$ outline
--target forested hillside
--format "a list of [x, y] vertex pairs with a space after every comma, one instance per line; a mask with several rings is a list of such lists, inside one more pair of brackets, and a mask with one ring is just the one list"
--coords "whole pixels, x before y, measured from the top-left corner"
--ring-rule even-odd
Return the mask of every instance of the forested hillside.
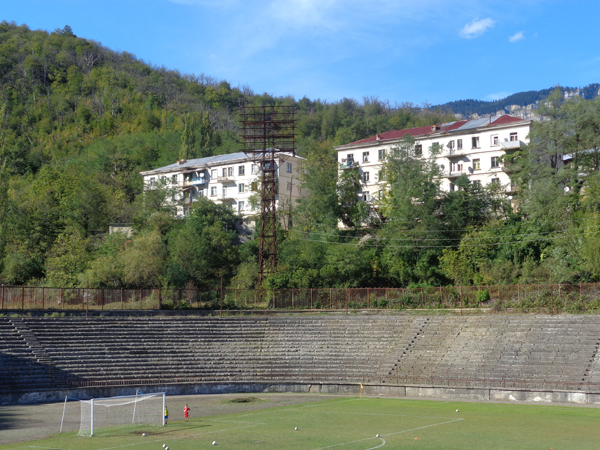
[[[279, 230], [279, 268], [265, 283], [266, 287], [419, 286], [545, 282], [600, 281], [600, 100], [565, 99], [561, 91], [554, 91], [538, 111], [547, 119], [533, 125], [530, 146], [504, 159], [520, 192], [513, 200], [498, 189], [470, 184], [466, 177], [455, 182], [461, 189], [445, 194], [438, 189], [440, 170], [432, 161], [413, 158], [411, 141], [407, 139], [387, 161], [383, 169], [388, 184], [379, 215], [370, 214], [367, 203], [355, 201], [360, 188], [359, 173], [348, 171], [338, 180], [335, 146], [385, 131], [452, 121], [452, 113], [393, 104], [370, 98], [333, 102], [258, 94], [206, 76], [185, 75], [148, 64], [125, 52], [116, 52], [78, 36], [68, 26], [50, 33], [6, 22], [0, 23], [0, 278], [1, 283], [72, 287], [216, 287], [223, 275], [226, 284], [236, 287], [254, 287], [257, 271], [257, 240], [239, 244], [234, 230], [235, 213], [208, 200], [196, 202], [189, 217], [175, 220], [166, 187], [141, 195], [142, 181], [138, 171], [164, 166], [180, 159], [239, 151], [239, 108], [246, 104], [284, 104], [296, 107], [299, 153], [307, 158], [302, 186], [305, 197], [293, 214], [291, 228]], [[107, 233], [110, 222], [133, 223], [133, 237]], [[341, 220], [349, 229], [337, 229]], [[564, 154], [572, 155], [563, 166]]]
[[[171, 219], [171, 212], [158, 200], [141, 202], [142, 182], [138, 172], [172, 163], [180, 157], [191, 158], [238, 151], [238, 110], [245, 104], [293, 104], [297, 108], [299, 153], [325, 159], [333, 171], [333, 145], [345, 143], [391, 129], [423, 125], [448, 120], [450, 116], [436, 111], [424, 111], [409, 105], [393, 106], [375, 99], [366, 99], [361, 103], [347, 98], [333, 104], [309, 99], [278, 98], [230, 86], [227, 82], [204, 76], [187, 75], [148, 64], [125, 52], [115, 52], [95, 42], [79, 38], [69, 26], [50, 33], [2, 21], [0, 29], [0, 271], [3, 282], [72, 286], [83, 284], [139, 285], [207, 283], [210, 275], [189, 275], [172, 259], [178, 243], [192, 225]], [[136, 225], [137, 235], [127, 246], [116, 237], [107, 237], [108, 224], [113, 222], [132, 222]], [[227, 271], [233, 274], [239, 258], [237, 246]], [[230, 212], [220, 217], [220, 211], [211, 223], [229, 220]], [[146, 258], [143, 249], [157, 258]]]
[[507, 108], [513, 105], [523, 106], [534, 105], [546, 98], [556, 89], [560, 90], [563, 94], [572, 95], [576, 94], [584, 99], [594, 99], [600, 95], [600, 84], [594, 83], [583, 88], [559, 87], [533, 91], [520, 92], [499, 100], [491, 101], [474, 100], [473, 99], [453, 101], [437, 106], [439, 108], [461, 114], [467, 117], [474, 114], [483, 115], [493, 115], [498, 111], [510, 112]]

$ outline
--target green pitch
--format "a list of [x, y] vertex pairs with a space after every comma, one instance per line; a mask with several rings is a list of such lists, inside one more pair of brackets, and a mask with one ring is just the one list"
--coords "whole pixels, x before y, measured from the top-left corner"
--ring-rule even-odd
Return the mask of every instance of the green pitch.
[[32, 442], [0, 446], [0, 449], [110, 450], [161, 450], [166, 443], [170, 450], [223, 449], [300, 449], [304, 450], [329, 449], [349, 450], [386, 449], [458, 449], [553, 449], [557, 450], [572, 449], [583, 450], [600, 448], [600, 412], [598, 408], [428, 401], [392, 399], [342, 398], [286, 407], [272, 408], [243, 413], [199, 418], [192, 418], [190, 422], [174, 421], [163, 427], [122, 427], [98, 430], [102, 435], [86, 438], [70, 433]]

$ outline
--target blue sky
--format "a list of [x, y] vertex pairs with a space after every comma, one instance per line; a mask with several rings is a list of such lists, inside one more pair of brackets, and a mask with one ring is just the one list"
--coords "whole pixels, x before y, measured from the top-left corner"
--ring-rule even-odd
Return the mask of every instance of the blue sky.
[[600, 0], [486, 0], [118, 0], [0, 0], [0, 19], [26, 24], [31, 28], [51, 31], [69, 24], [78, 36], [95, 40], [115, 50], [127, 51], [150, 63], [187, 73], [202, 74], [229, 81], [234, 86], [248, 86], [255, 92], [334, 101], [347, 97], [359, 100], [367, 96], [396, 103], [435, 104], [467, 98], [490, 100], [517, 92], [547, 88], [558, 84], [577, 87], [600, 81], [600, 34], [598, 30]]

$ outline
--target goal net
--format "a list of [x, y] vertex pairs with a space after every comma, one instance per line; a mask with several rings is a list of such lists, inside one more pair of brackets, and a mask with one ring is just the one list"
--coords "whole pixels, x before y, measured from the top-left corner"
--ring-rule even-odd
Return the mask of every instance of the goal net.
[[138, 425], [149, 425], [160, 426], [164, 424], [165, 393], [155, 393], [153, 394], [142, 394], [86, 400], [81, 400], [81, 417], [79, 435], [84, 436], [91, 436], [109, 432], [111, 429], [116, 431], [115, 427], [121, 428], [125, 426]]

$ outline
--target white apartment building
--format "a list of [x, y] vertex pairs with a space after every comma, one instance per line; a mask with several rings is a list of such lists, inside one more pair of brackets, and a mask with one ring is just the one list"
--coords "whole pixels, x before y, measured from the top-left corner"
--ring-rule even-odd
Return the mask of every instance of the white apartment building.
[[467, 175], [471, 182], [483, 185], [498, 183], [503, 186], [508, 195], [518, 189], [511, 181], [509, 168], [503, 167], [499, 157], [517, 150], [527, 143], [532, 121], [508, 115], [502, 115], [483, 119], [465, 120], [437, 125], [385, 132], [365, 139], [336, 147], [340, 173], [346, 170], [358, 168], [362, 181], [362, 191], [359, 195], [361, 200], [376, 202], [380, 192], [383, 188], [383, 180], [379, 179], [385, 155], [394, 147], [398, 147], [402, 138], [409, 134], [414, 138], [415, 144], [414, 152], [416, 157], [427, 158], [431, 156], [430, 150], [436, 143], [441, 150], [435, 160], [442, 170], [441, 189], [445, 191], [453, 191], [455, 187], [454, 182], [461, 175]]
[[[255, 215], [259, 211], [253, 211], [250, 204], [250, 197], [255, 194], [260, 178], [259, 166], [252, 162], [250, 158], [242, 152], [196, 159], [179, 161], [171, 165], [140, 173], [143, 178], [145, 190], [154, 189], [159, 185], [174, 188], [173, 201], [178, 203], [177, 210], [178, 217], [187, 215], [192, 204], [202, 197], [229, 205], [237, 213], [245, 218]], [[279, 181], [279, 191], [277, 197], [277, 208], [293, 204], [301, 197], [300, 182], [303, 158], [289, 154], [283, 153], [275, 159], [277, 177]]]

